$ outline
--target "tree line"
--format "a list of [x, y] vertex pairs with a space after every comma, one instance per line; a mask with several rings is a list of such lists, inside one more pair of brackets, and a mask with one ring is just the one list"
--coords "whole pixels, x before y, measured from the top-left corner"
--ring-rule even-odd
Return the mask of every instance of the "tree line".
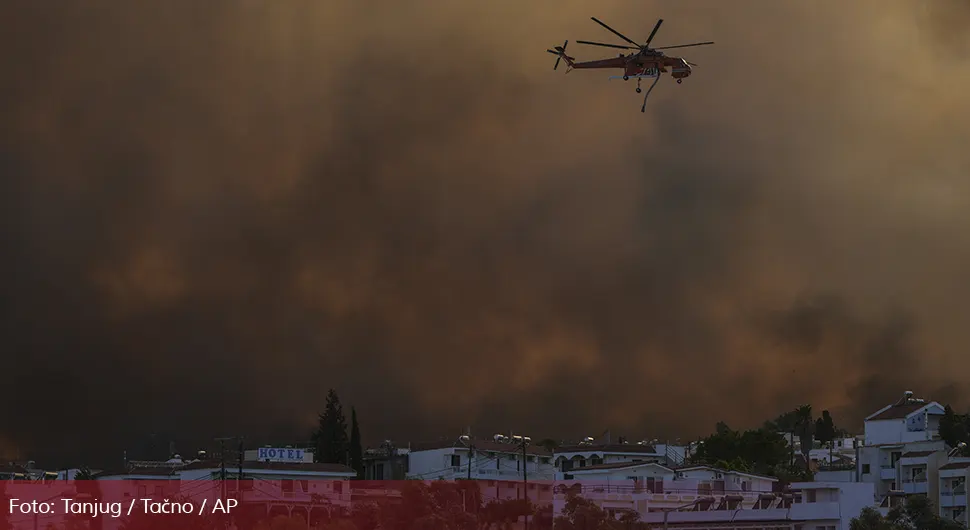
[[[785, 481], [798, 480], [811, 480], [811, 450], [816, 447], [816, 442], [830, 450], [830, 462], [834, 453], [834, 442], [848, 433], [837, 427], [831, 414], [826, 410], [818, 417], [814, 419], [811, 405], [803, 405], [764, 423], [762, 427], [743, 431], [735, 431], [722, 421], [717, 424], [714, 433], [698, 442], [690, 457], [691, 464], [705, 464], [724, 469], [773, 476]], [[802, 462], [796, 463], [794, 450], [796, 437], [800, 443]]]
[[363, 451], [359, 426], [355, 408], [351, 407], [351, 423], [349, 431], [341, 402], [334, 389], [329, 389], [324, 411], [319, 414], [318, 425], [311, 438], [314, 449], [314, 462], [321, 463], [343, 464], [347, 465], [357, 472], [357, 478], [363, 478], [364, 469], [363, 460]]

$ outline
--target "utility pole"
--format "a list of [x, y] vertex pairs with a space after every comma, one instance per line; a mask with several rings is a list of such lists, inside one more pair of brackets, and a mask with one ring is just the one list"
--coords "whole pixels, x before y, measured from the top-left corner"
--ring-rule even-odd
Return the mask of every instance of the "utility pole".
[[474, 452], [474, 445], [469, 435], [463, 435], [459, 437], [459, 441], [468, 449], [467, 476], [467, 480], [471, 480], [471, 467], [472, 459]]
[[524, 525], [524, 529], [528, 530], [529, 524], [529, 502], [527, 476], [527, 454], [526, 450], [528, 443], [527, 439], [524, 437], [522, 444], [523, 468], [523, 493], [527, 510], [525, 516]]
[[244, 441], [243, 437], [239, 437], [238, 450], [239, 450], [238, 461], [238, 467], [237, 486], [236, 491], [241, 493], [241, 481], [243, 478], [244, 449]]
[[[221, 497], [222, 501], [225, 502], [227, 497], [227, 492], [226, 452], [225, 445], [227, 441], [235, 441], [242, 438], [237, 436], [235, 437], [223, 437], [215, 439], [220, 442], [220, 461]], [[240, 455], [240, 472], [242, 468], [242, 452]]]

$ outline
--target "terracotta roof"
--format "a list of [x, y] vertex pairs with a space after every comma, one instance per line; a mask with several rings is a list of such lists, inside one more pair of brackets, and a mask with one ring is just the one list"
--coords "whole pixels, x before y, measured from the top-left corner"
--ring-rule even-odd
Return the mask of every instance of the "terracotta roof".
[[662, 465], [662, 464], [650, 462], [619, 462], [615, 463], [610, 463], [574, 468], [565, 473], [574, 473], [592, 470], [599, 470], [622, 469], [626, 468], [650, 465], [657, 466], [673, 472], [673, 470]]
[[947, 464], [938, 468], [941, 470], [946, 470], [963, 469], [970, 468], [970, 462], [956, 462]]
[[[520, 447], [513, 444], [500, 443], [492, 441], [484, 440], [471, 442], [476, 451], [484, 451], [500, 453], [517, 454], [521, 454], [522, 450]], [[436, 442], [415, 443], [411, 445], [411, 452], [434, 450], [453, 447], [456, 448], [465, 449], [465, 446], [456, 441], [440, 441]], [[539, 456], [552, 456], [552, 453], [544, 447], [533, 444], [526, 447], [526, 453]]]
[[888, 420], [903, 419], [915, 412], [931, 404], [933, 402], [917, 402], [898, 405], [895, 405], [867, 419], [870, 420]]
[[651, 445], [623, 444], [596, 444], [594, 445], [579, 445], [565, 446], [557, 448], [555, 454], [565, 453], [593, 452], [614, 453], [658, 454], [656, 448]]
[[901, 458], [912, 458], [923, 457], [931, 455], [939, 451], [935, 450], [926, 450], [922, 451], [918, 451], [906, 452], [901, 455]]

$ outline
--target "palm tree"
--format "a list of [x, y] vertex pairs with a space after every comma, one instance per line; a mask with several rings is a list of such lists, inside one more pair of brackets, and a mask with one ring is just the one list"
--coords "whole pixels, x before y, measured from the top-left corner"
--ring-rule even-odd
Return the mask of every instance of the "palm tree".
[[811, 405], [803, 405], [795, 410], [795, 425], [794, 432], [799, 438], [801, 446], [801, 452], [804, 458], [806, 465], [806, 471], [811, 471], [811, 462], [810, 457], [813, 446], [815, 429], [815, 423], [812, 417], [812, 410]]

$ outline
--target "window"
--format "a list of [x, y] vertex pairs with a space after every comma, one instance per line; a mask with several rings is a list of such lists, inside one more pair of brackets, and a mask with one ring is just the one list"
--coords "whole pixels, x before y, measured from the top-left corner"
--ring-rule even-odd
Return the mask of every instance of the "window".
[[455, 467], [459, 467], [461, 464], [461, 459], [460, 455], [451, 455], [451, 466]]
[[540, 459], [540, 463], [543, 464], [549, 464], [550, 462], [550, 458], [548, 457], [541, 457]]
[[869, 474], [870, 472], [870, 464], [863, 464], [862, 467], [862, 474]]
[[338, 494], [342, 494], [342, 486], [343, 486], [342, 482], [335, 482], [333, 485], [333, 491]]
[[294, 485], [292, 480], [280, 480], [281, 491], [285, 493], [292, 493], [294, 489]]
[[384, 473], [384, 468], [383, 463], [377, 463], [374, 468], [374, 478], [378, 480], [385, 480]]
[[154, 490], [154, 494], [157, 496], [159, 496], [163, 495], [163, 487], [161, 486], [155, 486]]
[[139, 486], [138, 487], [138, 493], [139, 497], [146, 497], [147, 495], [147, 487], [143, 485]]
[[816, 490], [812, 489], [806, 491], [806, 503], [814, 503], [816, 502], [817, 494]]

